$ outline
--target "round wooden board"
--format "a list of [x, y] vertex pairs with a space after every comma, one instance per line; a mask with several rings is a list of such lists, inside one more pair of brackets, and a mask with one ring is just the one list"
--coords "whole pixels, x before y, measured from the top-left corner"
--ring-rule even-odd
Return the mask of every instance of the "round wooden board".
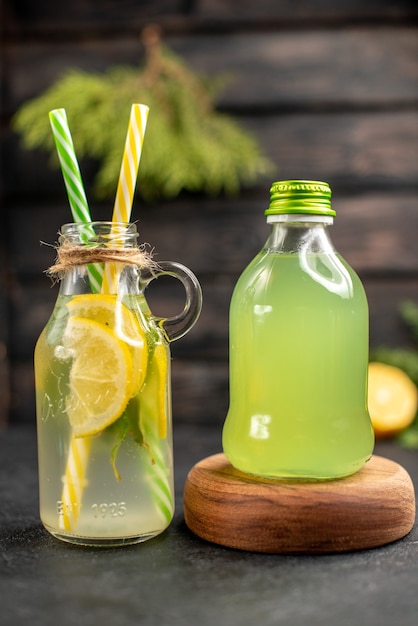
[[405, 469], [393, 461], [374, 455], [360, 471], [344, 479], [322, 482], [309, 482], [279, 481], [251, 476], [235, 470], [223, 454], [216, 454], [202, 460], [191, 469], [186, 480], [184, 494], [184, 512], [186, 524], [191, 531], [205, 540], [231, 548], [264, 553], [332, 553], [377, 547], [404, 537], [412, 529], [415, 518], [415, 499], [413, 483]]

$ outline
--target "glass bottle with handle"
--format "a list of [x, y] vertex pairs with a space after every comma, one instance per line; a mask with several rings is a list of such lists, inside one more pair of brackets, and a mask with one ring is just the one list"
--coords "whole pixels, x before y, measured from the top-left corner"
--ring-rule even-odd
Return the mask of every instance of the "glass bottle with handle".
[[[195, 275], [181, 264], [168, 261], [155, 265], [138, 245], [136, 225], [131, 223], [95, 222], [85, 224], [71, 223], [62, 227], [58, 252], [58, 263], [50, 270], [60, 278], [60, 289], [53, 312], [38, 340], [35, 350], [35, 376], [37, 417], [40, 512], [43, 525], [55, 537], [73, 543], [98, 546], [122, 545], [140, 542], [158, 535], [170, 524], [174, 511], [170, 357], [169, 343], [189, 331], [199, 316], [202, 303], [201, 289]], [[143, 294], [149, 283], [162, 275], [169, 275], [181, 281], [186, 291], [184, 310], [174, 318], [165, 319], [154, 317]]]

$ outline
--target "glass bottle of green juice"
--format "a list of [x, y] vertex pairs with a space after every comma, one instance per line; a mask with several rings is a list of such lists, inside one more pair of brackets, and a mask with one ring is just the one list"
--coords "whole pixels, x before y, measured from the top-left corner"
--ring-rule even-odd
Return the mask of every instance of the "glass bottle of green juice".
[[368, 306], [364, 289], [356, 273], [333, 247], [328, 231], [335, 215], [331, 205], [331, 190], [326, 182], [290, 180], [272, 184], [269, 208], [265, 212], [271, 231], [264, 247], [244, 271], [235, 286], [230, 307], [230, 405], [223, 431], [223, 447], [225, 455], [234, 467], [246, 473], [276, 478], [307, 480], [324, 480], [347, 476], [359, 470], [372, 454], [374, 443], [373, 431], [367, 408], [368, 338]]

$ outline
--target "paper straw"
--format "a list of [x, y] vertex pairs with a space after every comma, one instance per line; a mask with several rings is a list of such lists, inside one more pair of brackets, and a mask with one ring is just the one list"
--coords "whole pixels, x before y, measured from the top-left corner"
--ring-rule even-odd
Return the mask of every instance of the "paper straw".
[[86, 478], [86, 472], [88, 464], [90, 448], [90, 440], [87, 438], [76, 438], [72, 436], [70, 442], [70, 447], [68, 452], [66, 468], [65, 474], [62, 479], [63, 483], [62, 497], [62, 513], [59, 518], [59, 528], [70, 532], [75, 528], [80, 511], [82, 494], [87, 483]]
[[[112, 222], [129, 222], [130, 220], [137, 177], [148, 117], [149, 107], [145, 105], [136, 103], [132, 105], [130, 115], [118, 183], [112, 218]], [[104, 275], [102, 291], [106, 293], [117, 293], [117, 273], [114, 265], [108, 264]]]
[[[149, 109], [145, 104], [132, 104], [118, 184], [112, 219], [113, 222], [129, 222], [130, 220], [138, 170], [141, 156]], [[157, 422], [153, 414], [150, 420], [142, 421], [142, 426], [145, 430], [144, 437], [150, 448], [153, 461], [150, 465], [147, 477], [158, 512], [167, 524], [171, 521], [174, 508], [166, 463], [161, 453]], [[117, 273], [114, 265], [108, 264], [104, 275], [102, 291], [117, 292]]]
[[[113, 222], [129, 222], [131, 214], [134, 193], [149, 109], [146, 105], [133, 104], [131, 112], [112, 219]], [[49, 116], [74, 221], [83, 223], [91, 221], [86, 197], [64, 108], [49, 112]], [[72, 435], [68, 454], [65, 475], [63, 476], [62, 509], [59, 519], [59, 527], [68, 532], [74, 531], [79, 516], [83, 492], [86, 484], [86, 472], [89, 460], [90, 442], [89, 438], [76, 438]], [[160, 449], [160, 441], [156, 424], [151, 421], [146, 428], [146, 436], [152, 456], [151, 468], [148, 475], [154, 500], [160, 515], [168, 525], [171, 521], [174, 507], [167, 468]], [[99, 265], [89, 265], [88, 270], [93, 292], [110, 293], [115, 281], [115, 271], [109, 268], [104, 277]]]
[[130, 220], [138, 169], [141, 156], [149, 109], [146, 105], [140, 104], [133, 104], [131, 108], [130, 116], [118, 184], [112, 219], [112, 221], [119, 222], [129, 222]]
[[[74, 147], [69, 127], [65, 109], [57, 109], [49, 112], [49, 117], [69, 201], [74, 222], [79, 223], [86, 223], [91, 222], [90, 212]], [[67, 531], [72, 531], [76, 525], [80, 511], [82, 496], [86, 482], [86, 471], [89, 457], [90, 443], [89, 439], [78, 439], [71, 435], [65, 473], [62, 478], [63, 486], [61, 499], [62, 503], [62, 510], [59, 519], [59, 527]], [[99, 264], [88, 264], [88, 274], [91, 287], [93, 292], [100, 292], [103, 272]], [[88, 232], [85, 237], [88, 241]]]
[[[79, 167], [76, 156], [73, 142], [65, 110], [64, 108], [49, 111], [49, 117], [52, 130], [70, 205], [74, 222], [83, 223], [91, 222], [90, 213]], [[99, 264], [89, 264], [88, 269], [90, 282], [93, 291], [99, 292], [101, 287], [103, 270]]]
[[172, 519], [174, 508], [170, 471], [163, 456], [161, 446], [169, 446], [165, 440], [167, 436], [167, 412], [172, 410], [167, 405], [167, 400], [165, 388], [165, 383], [169, 366], [165, 349], [162, 344], [157, 344], [150, 365], [150, 379], [141, 399], [141, 406], [140, 425], [145, 444], [150, 454], [149, 463], [147, 470], [147, 478], [157, 510], [163, 520], [168, 525]]
[[150, 486], [155, 504], [159, 514], [168, 525], [171, 521], [174, 510], [174, 505], [169, 480], [168, 470], [160, 449], [161, 441], [158, 436], [158, 429], [155, 429], [155, 423], [153, 428], [143, 428], [144, 439], [149, 447], [152, 458], [147, 474], [147, 481]]

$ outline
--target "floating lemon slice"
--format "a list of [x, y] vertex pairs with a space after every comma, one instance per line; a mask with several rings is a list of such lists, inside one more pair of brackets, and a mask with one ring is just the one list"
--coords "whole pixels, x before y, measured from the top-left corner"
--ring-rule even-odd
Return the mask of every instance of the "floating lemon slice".
[[123, 412], [130, 398], [132, 374], [132, 360], [130, 352], [125, 343], [118, 338], [114, 331], [95, 321], [70, 315], [63, 337], [63, 347], [73, 359], [69, 376], [69, 392], [66, 399], [66, 409], [75, 438], [96, 434], [117, 420]]
[[70, 315], [95, 321], [113, 330], [117, 337], [127, 345], [132, 357], [132, 376], [130, 396], [134, 396], [141, 387], [145, 379], [148, 359], [148, 350], [145, 332], [130, 309], [123, 304], [116, 296], [103, 294], [83, 294], [73, 298], [66, 304]]
[[411, 424], [415, 417], [418, 406], [418, 391], [416, 386], [403, 370], [383, 363], [373, 362], [368, 365], [368, 405], [370, 417], [377, 437], [391, 436], [402, 431]]

